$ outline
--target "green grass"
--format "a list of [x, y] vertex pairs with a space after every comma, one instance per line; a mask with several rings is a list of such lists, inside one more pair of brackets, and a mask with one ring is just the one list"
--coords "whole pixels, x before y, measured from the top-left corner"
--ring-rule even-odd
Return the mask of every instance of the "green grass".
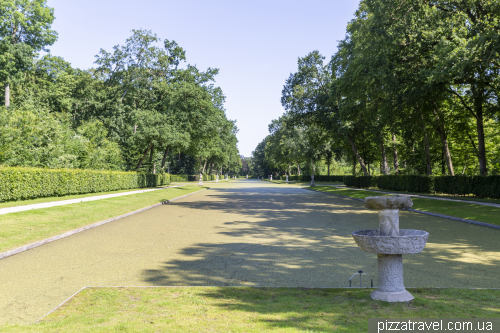
[[[437, 200], [421, 198], [412, 198], [413, 204], [414, 202], [413, 208], [419, 210], [447, 215], [451, 216], [499, 225], [500, 225], [500, 208], [469, 203], [458, 202]], [[363, 199], [372, 196], [385, 196], [390, 194], [383, 193], [366, 190], [357, 190], [346, 188], [342, 188], [322, 186], [317, 186], [311, 189], [318, 191], [342, 195], [354, 198]]]
[[186, 186], [182, 187], [171, 188], [119, 197], [79, 203], [62, 206], [53, 207], [0, 215], [0, 253], [9, 250], [25, 245], [87, 225], [114, 217], [161, 202], [197, 191], [205, 187], [193, 186]]
[[397, 191], [381, 189], [375, 187], [371, 187], [366, 190], [372, 189], [387, 192], [402, 194], [420, 195], [423, 196], [433, 197], [449, 199], [465, 201], [473, 201], [500, 204], [500, 199], [499, 199], [476, 197], [471, 194], [471, 196], [462, 196], [440, 193], [442, 194], [434, 193], [419, 193], [415, 192]]
[[[13, 201], [0, 202], [0, 208], [13, 207], [42, 203], [49, 202], [68, 200], [96, 196], [111, 194], [115, 194], [134, 191], [153, 189], [154, 188], [137, 188], [133, 189], [130, 189], [113, 191], [92, 193], [72, 195], [59, 196], [55, 197], [47, 197], [32, 199]], [[163, 186], [168, 186], [167, 184]]]
[[369, 318], [500, 318], [500, 290], [428, 289], [408, 289], [416, 298], [409, 303], [389, 303], [371, 300], [369, 296], [371, 290], [359, 289], [256, 288], [245, 287], [173, 287], [165, 288], [87, 288], [59, 309], [37, 324], [0, 326], [2, 332], [215, 332], [354, 332], [367, 332]]

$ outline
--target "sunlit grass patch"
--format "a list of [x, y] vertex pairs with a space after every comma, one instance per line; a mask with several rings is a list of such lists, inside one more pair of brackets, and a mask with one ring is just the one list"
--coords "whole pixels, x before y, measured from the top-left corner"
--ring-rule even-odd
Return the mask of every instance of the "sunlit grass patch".
[[369, 295], [372, 290], [360, 289], [257, 288], [247, 287], [160, 287], [158, 288], [90, 288], [83, 291], [70, 301], [35, 325], [20, 325], [0, 327], [4, 332], [93, 332], [116, 331], [139, 332], [153, 331], [166, 332], [262, 332], [266, 331], [287, 332], [329, 332], [333, 331], [348, 332], [367, 332], [369, 318], [499, 318], [500, 290], [428, 289], [409, 289], [415, 297], [413, 301], [406, 303], [389, 303], [371, 300]]
[[[412, 200], [414, 204], [412, 208], [414, 209], [446, 215], [460, 218], [469, 219], [477, 221], [500, 225], [500, 208], [496, 207], [480, 205], [471, 203], [438, 200], [412, 197]], [[338, 194], [354, 198], [363, 199], [372, 196], [386, 196], [390, 194], [365, 190], [357, 190], [341, 187], [318, 186], [308, 188], [318, 191], [329, 193]]]
[[199, 190], [203, 187], [195, 186], [183, 186], [136, 194], [94, 201], [77, 203], [73, 204], [0, 215], [0, 252], [2, 252], [22, 246], [84, 226], [118, 216]]

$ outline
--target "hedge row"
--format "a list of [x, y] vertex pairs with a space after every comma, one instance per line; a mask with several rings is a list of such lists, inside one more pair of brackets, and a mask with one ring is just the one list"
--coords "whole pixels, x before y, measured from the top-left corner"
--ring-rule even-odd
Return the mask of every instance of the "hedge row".
[[165, 185], [170, 183], [170, 174], [149, 174], [130, 172], [69, 169], [51, 169], [35, 168], [13, 167], [0, 167], [0, 201], [22, 200], [43, 197], [77, 194], [94, 193], [126, 189], [148, 187], [155, 187], [161, 185]]
[[345, 186], [361, 187], [359, 188], [375, 187], [388, 190], [424, 193], [428, 193], [432, 192], [456, 195], [465, 195], [472, 194], [479, 197], [500, 198], [500, 176], [496, 175], [490, 176], [430, 176], [408, 175], [384, 175], [380, 176], [359, 176], [361, 177], [347, 176], [343, 177]]

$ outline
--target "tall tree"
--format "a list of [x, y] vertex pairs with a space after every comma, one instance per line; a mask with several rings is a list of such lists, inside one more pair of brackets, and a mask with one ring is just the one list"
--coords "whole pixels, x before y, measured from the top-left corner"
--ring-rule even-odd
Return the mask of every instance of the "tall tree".
[[10, 107], [10, 84], [22, 80], [22, 73], [28, 67], [36, 52], [46, 50], [45, 47], [53, 44], [57, 38], [57, 33], [50, 29], [54, 19], [54, 10], [46, 5], [46, 0], [4, 0], [0, 2], [0, 46], [1, 50], [0, 63], [0, 79], [4, 85], [5, 89], [5, 106]]

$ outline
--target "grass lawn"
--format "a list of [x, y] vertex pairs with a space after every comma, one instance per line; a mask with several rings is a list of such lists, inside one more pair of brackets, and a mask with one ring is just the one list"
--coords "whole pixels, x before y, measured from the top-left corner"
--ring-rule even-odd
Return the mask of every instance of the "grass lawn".
[[370, 300], [370, 289], [325, 289], [226, 287], [162, 287], [156, 288], [88, 288], [37, 324], [29, 325], [9, 325], [0, 327], [3, 332], [194, 332], [350, 332], [367, 332], [369, 318], [500, 318], [500, 290], [434, 289], [408, 289], [416, 298], [409, 303], [389, 303]]
[[47, 208], [0, 215], [0, 252], [6, 251], [81, 227], [117, 216], [190, 193], [194, 192], [207, 187], [191, 186], [171, 188], [119, 197]]
[[113, 191], [82, 194], [73, 195], [69, 195], [54, 197], [55, 196], [32, 199], [13, 201], [0, 202], [0, 208], [13, 207], [27, 205], [49, 202], [68, 200], [96, 196], [111, 194], [116, 194], [120, 193], [136, 191], [153, 189], [155, 188], [136, 188], [134, 189], [130, 189]]
[[[500, 208], [489, 206], [485, 206], [469, 203], [437, 200], [421, 198], [412, 198], [414, 209], [468, 219], [494, 224], [500, 225]], [[384, 196], [388, 194], [366, 190], [355, 190], [347, 188], [341, 188], [322, 186], [317, 186], [313, 188], [308, 188], [318, 191], [342, 195], [355, 198], [362, 199], [371, 196]]]

